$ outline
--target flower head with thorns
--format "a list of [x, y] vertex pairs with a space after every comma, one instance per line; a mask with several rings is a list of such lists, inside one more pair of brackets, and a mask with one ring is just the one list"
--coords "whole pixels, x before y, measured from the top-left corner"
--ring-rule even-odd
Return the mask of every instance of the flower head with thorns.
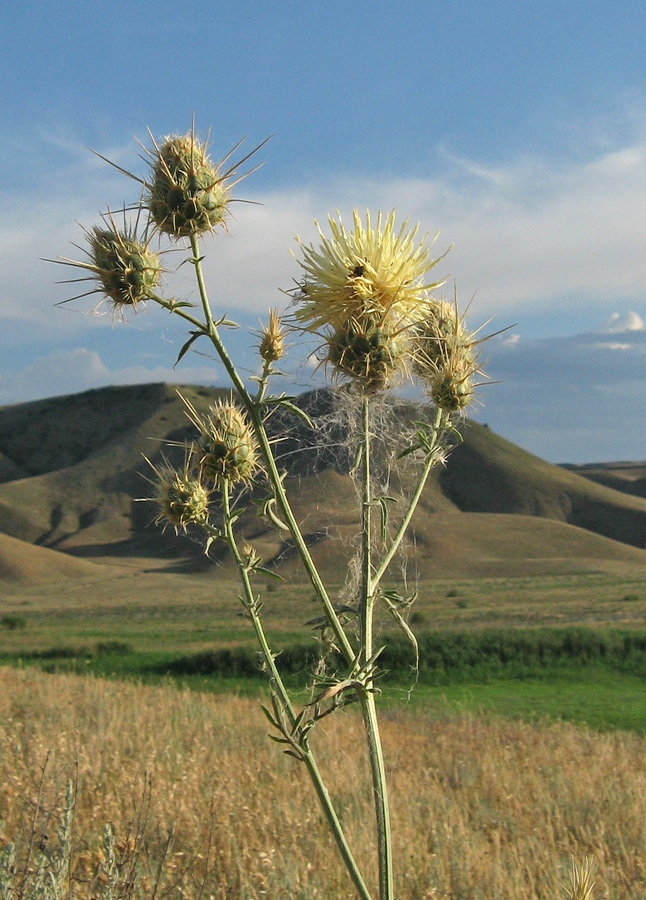
[[231, 485], [242, 483], [249, 484], [260, 466], [258, 458], [258, 445], [251, 427], [244, 412], [231, 400], [220, 400], [213, 404], [206, 415], [202, 416], [186, 398], [182, 397], [188, 418], [199, 431], [199, 438], [194, 448], [197, 464], [204, 478], [220, 488], [225, 480]]
[[190, 132], [182, 136], [176, 135], [168, 137], [158, 146], [153, 139], [154, 151], [150, 153], [151, 178], [146, 183], [146, 201], [155, 224], [160, 231], [178, 237], [213, 231], [217, 225], [223, 225], [230, 197], [231, 186], [227, 180], [228, 172], [221, 173], [221, 166], [212, 163], [206, 152], [206, 145]]
[[156, 229], [176, 239], [213, 232], [218, 225], [226, 228], [226, 218], [228, 214], [232, 188], [258, 168], [239, 174], [240, 167], [265, 144], [268, 138], [236, 162], [229, 165], [230, 156], [241, 146], [242, 140], [218, 163], [213, 163], [208, 154], [208, 137], [203, 141], [196, 135], [193, 122], [190, 131], [183, 135], [170, 135], [158, 144], [149, 130], [152, 150], [142, 145], [150, 170], [149, 178], [143, 179], [113, 163], [101, 154], [97, 154], [120, 171], [142, 184], [144, 200]]
[[392, 374], [405, 362], [406, 332], [422, 317], [429, 302], [429, 292], [443, 282], [427, 283], [426, 274], [443, 258], [431, 259], [424, 238], [417, 240], [418, 227], [407, 232], [408, 220], [396, 232], [394, 211], [384, 219], [379, 212], [375, 229], [368, 211], [364, 227], [357, 210], [353, 212], [354, 228], [347, 232], [339, 216], [338, 222], [329, 217], [332, 239], [326, 238], [317, 222], [322, 242], [318, 250], [299, 241], [303, 255], [299, 263], [305, 274], [293, 296], [297, 306], [295, 318], [305, 329], [324, 338], [321, 357], [333, 366], [335, 374], [346, 376], [368, 392], [379, 390], [386, 386]]
[[198, 473], [193, 468], [189, 453], [181, 470], [176, 470], [165, 458], [159, 466], [148, 461], [156, 477], [153, 483], [156, 489], [155, 500], [161, 509], [155, 519], [155, 524], [161, 525], [165, 528], [169, 525], [173, 527], [176, 533], [187, 530], [189, 524], [204, 525], [208, 519], [209, 491], [202, 483]]
[[261, 323], [261, 337], [258, 347], [259, 355], [265, 364], [270, 365], [279, 360], [283, 355], [285, 350], [284, 343], [285, 339], [280, 312], [278, 309], [273, 308], [269, 310], [269, 319], [266, 325]]
[[414, 374], [420, 378], [427, 392], [437, 407], [450, 413], [461, 412], [472, 402], [474, 385], [473, 377], [477, 374], [483, 375], [480, 367], [478, 345], [488, 338], [478, 340], [475, 333], [469, 331], [465, 325], [464, 316], [459, 314], [456, 295], [453, 304], [441, 299], [429, 305], [424, 316], [411, 330], [412, 367]]
[[146, 228], [142, 236], [138, 235], [139, 213], [133, 225], [127, 223], [124, 216], [123, 227], [119, 228], [115, 223], [111, 210], [103, 216], [103, 224], [86, 232], [89, 247], [86, 251], [89, 258], [86, 262], [63, 258], [52, 261], [84, 270], [90, 274], [77, 279], [71, 279], [65, 283], [95, 282], [95, 287], [62, 303], [96, 293], [101, 294], [111, 302], [114, 312], [122, 315], [127, 307], [136, 310], [139, 303], [144, 303], [157, 288], [161, 279], [162, 268], [159, 255], [149, 249], [150, 239]]

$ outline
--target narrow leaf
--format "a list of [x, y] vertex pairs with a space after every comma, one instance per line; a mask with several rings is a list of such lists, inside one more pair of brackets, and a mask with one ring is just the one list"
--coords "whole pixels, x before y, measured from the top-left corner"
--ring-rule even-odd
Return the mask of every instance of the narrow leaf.
[[202, 336], [203, 332], [199, 331], [197, 332], [191, 332], [191, 336], [185, 343], [182, 347], [179, 353], [176, 361], [173, 368], [175, 368], [184, 356], [188, 351], [194, 342], [201, 336]]

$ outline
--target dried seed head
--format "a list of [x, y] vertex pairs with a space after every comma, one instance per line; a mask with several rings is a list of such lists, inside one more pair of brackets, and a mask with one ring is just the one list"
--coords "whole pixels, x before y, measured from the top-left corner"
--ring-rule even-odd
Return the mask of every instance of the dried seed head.
[[95, 273], [102, 292], [112, 301], [114, 308], [120, 310], [128, 306], [135, 309], [139, 303], [145, 301], [158, 286], [161, 274], [161, 268], [158, 255], [148, 249], [147, 244], [139, 242], [132, 234], [107, 228], [94, 227], [89, 235], [91, 268]]
[[209, 492], [202, 484], [198, 473], [192, 470], [190, 459], [186, 460], [183, 469], [177, 472], [165, 459], [159, 467], [150, 463], [155, 475], [156, 501], [161, 509], [154, 523], [173, 526], [176, 532], [185, 531], [190, 524], [203, 525], [208, 519]]
[[147, 194], [146, 200], [152, 219], [159, 230], [175, 237], [189, 236], [213, 231], [217, 225], [224, 224], [230, 192], [226, 177], [220, 173], [220, 167], [212, 163], [206, 152], [206, 144], [201, 142], [192, 132], [186, 134], [167, 137], [159, 147], [155, 144], [155, 152], [148, 152], [151, 159], [151, 179], [146, 182]]
[[250, 482], [259, 467], [258, 454], [258, 446], [253, 432], [243, 411], [231, 401], [217, 401], [203, 418], [186, 399], [182, 398], [187, 410], [187, 415], [201, 434], [196, 447], [196, 458], [203, 477], [219, 486], [226, 480], [232, 485], [241, 482]]
[[262, 325], [261, 339], [259, 345], [259, 353], [262, 359], [267, 364], [271, 364], [279, 360], [284, 355], [284, 334], [282, 330], [282, 326], [281, 317], [277, 309], [269, 309], [269, 321], [267, 325]]

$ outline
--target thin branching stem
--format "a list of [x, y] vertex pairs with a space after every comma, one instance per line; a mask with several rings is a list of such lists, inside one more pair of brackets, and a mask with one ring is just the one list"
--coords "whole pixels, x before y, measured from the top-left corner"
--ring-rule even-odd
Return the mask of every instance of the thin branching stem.
[[[373, 797], [376, 815], [379, 874], [379, 900], [393, 900], [394, 893], [391, 828], [384, 758], [379, 730], [372, 674], [368, 669], [366, 682], [357, 688], [362, 710], [367, 740], [373, 787]], [[372, 570], [372, 522], [371, 517], [372, 499], [370, 464], [371, 437], [370, 428], [370, 403], [367, 396], [363, 398], [362, 415], [362, 449], [361, 464], [362, 486], [362, 542], [360, 616], [362, 663], [370, 668], [370, 661], [374, 655], [373, 634], [373, 617], [375, 598]]]
[[224, 536], [238, 568], [244, 592], [243, 604], [251, 620], [269, 678], [271, 689], [276, 695], [295, 737], [299, 755], [306, 767], [314, 786], [316, 793], [351, 879], [361, 900], [372, 900], [348, 843], [328, 790], [322, 778], [306, 735], [299, 738], [297, 734], [298, 718], [277, 666], [266, 636], [259, 612], [259, 605], [251, 584], [249, 563], [248, 565], [239, 550], [233, 529], [228, 483], [224, 481], [222, 488], [222, 501], [224, 520]]
[[387, 570], [399, 547], [407, 531], [424, 489], [431, 471], [437, 461], [434, 453], [447, 427], [449, 416], [446, 412], [438, 408], [437, 410], [431, 438], [426, 453], [426, 459], [415, 490], [409, 500], [409, 504], [389, 547], [372, 577], [373, 592], [376, 589]]
[[353, 666], [355, 662], [355, 653], [335, 610], [326, 588], [313, 561], [290, 505], [274, 458], [258, 404], [253, 399], [247, 390], [232, 361], [221, 339], [212, 315], [201, 264], [199, 241], [197, 235], [191, 235], [192, 261], [195, 268], [197, 281], [205, 319], [205, 323], [201, 327], [208, 336], [217, 352], [252, 422], [278, 506], [294, 540], [297, 550], [316, 593], [324, 609], [340, 650], [349, 666]]

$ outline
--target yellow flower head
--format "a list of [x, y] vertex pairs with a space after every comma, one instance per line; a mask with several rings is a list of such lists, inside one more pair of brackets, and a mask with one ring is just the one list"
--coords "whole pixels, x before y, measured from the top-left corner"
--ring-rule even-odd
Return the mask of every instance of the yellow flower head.
[[366, 390], [379, 390], [386, 385], [391, 375], [405, 360], [405, 332], [423, 316], [430, 299], [429, 292], [444, 282], [427, 282], [426, 275], [442, 258], [431, 259], [425, 238], [417, 239], [418, 227], [407, 231], [408, 219], [396, 232], [394, 212], [384, 218], [378, 213], [376, 228], [372, 227], [370, 213], [366, 213], [365, 227], [356, 209], [353, 214], [354, 228], [347, 232], [340, 219], [328, 218], [332, 237], [326, 238], [317, 222], [322, 243], [319, 248], [299, 242], [303, 256], [299, 263], [305, 275], [294, 295], [296, 306], [295, 319], [306, 330], [324, 338], [323, 358], [333, 366], [336, 374], [348, 376]]
[[327, 239], [316, 222], [322, 242], [318, 250], [299, 241], [304, 259], [298, 262], [306, 274], [300, 286], [300, 305], [295, 316], [308, 330], [314, 332], [342, 327], [351, 319], [363, 324], [370, 320], [382, 326], [392, 319], [398, 323], [419, 318], [419, 308], [427, 302], [427, 293], [444, 282], [427, 283], [424, 276], [443, 258], [431, 259], [423, 238], [416, 243], [418, 226], [407, 232], [407, 219], [399, 231], [395, 231], [395, 215], [393, 211], [383, 222], [382, 213], [378, 213], [376, 229], [372, 229], [370, 213], [366, 213], [365, 228], [356, 209], [353, 214], [354, 228], [348, 233], [341, 222], [328, 217], [333, 239]]

